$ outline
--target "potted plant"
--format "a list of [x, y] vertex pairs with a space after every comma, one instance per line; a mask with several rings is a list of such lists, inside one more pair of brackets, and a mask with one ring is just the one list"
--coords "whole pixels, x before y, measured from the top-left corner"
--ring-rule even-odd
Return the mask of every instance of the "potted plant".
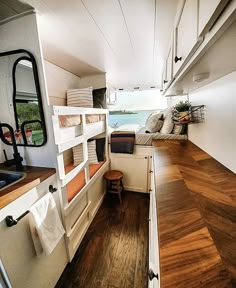
[[186, 121], [190, 120], [190, 115], [189, 111], [191, 107], [191, 103], [188, 101], [181, 101], [177, 103], [174, 107], [173, 112], [173, 116], [175, 117], [177, 116], [179, 120]]

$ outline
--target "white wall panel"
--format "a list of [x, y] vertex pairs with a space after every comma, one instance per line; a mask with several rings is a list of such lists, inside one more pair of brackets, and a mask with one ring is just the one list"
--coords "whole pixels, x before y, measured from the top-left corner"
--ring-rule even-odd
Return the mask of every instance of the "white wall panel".
[[[35, 14], [31, 14], [6, 23], [0, 26], [0, 51], [8, 51], [18, 49], [25, 49], [31, 52], [34, 56], [36, 60], [38, 71], [43, 104], [48, 138], [47, 144], [39, 148], [31, 147], [19, 147], [19, 151], [24, 160], [24, 164], [33, 166], [54, 167], [55, 165], [55, 152], [53, 148], [53, 135], [51, 129], [51, 121], [47, 106], [48, 102], [44, 73], [40, 42], [38, 32], [36, 16]], [[5, 67], [9, 67], [7, 72], [2, 66], [6, 78], [1, 80], [3, 85], [1, 89], [5, 90], [1, 95], [1, 103], [3, 103], [0, 107], [1, 121], [5, 121], [14, 126], [14, 115], [12, 105], [12, 84], [11, 73], [13, 60], [16, 56], [2, 58], [5, 63]], [[12, 148], [3, 144], [2, 148], [6, 149], [10, 158], [12, 154]]]
[[236, 105], [236, 99], [235, 95], [236, 87], [236, 72], [233, 72], [219, 79], [189, 95], [191, 103], [197, 105], [201, 104], [206, 105], [205, 110], [205, 119], [204, 123], [192, 125], [189, 125], [189, 139], [198, 146], [208, 153], [217, 160], [235, 173], [236, 173], [236, 131], [235, 127], [236, 119], [236, 115], [235, 111]]
[[53, 97], [65, 99], [66, 97], [66, 93], [67, 89], [74, 89], [79, 88], [80, 82], [80, 78], [77, 76], [53, 64], [47, 61], [44, 61], [45, 73], [47, 82], [47, 86], [49, 98]]

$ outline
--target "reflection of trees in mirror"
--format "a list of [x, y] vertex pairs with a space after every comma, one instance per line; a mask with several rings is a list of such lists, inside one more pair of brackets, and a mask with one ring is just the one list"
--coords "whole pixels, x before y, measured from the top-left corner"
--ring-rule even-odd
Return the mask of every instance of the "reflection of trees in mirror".
[[[25, 103], [16, 101], [16, 107], [19, 126], [21, 126], [22, 123], [26, 121], [36, 120], [40, 120], [40, 115], [39, 111], [38, 104], [37, 102], [29, 102]], [[44, 139], [42, 128], [39, 122], [35, 122], [37, 123], [33, 123], [27, 124], [25, 125], [26, 135], [28, 144], [30, 144], [39, 145], [43, 143], [43, 139]], [[30, 131], [32, 132], [30, 133], [26, 133]]]

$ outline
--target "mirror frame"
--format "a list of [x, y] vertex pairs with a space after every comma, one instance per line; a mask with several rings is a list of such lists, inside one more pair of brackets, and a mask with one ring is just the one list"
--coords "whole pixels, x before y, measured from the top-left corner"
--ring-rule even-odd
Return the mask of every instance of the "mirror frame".
[[[24, 144], [17, 144], [17, 146], [30, 147], [36, 147], [34, 148], [40, 147], [46, 144], [47, 140], [47, 133], [45, 119], [44, 115], [42, 99], [40, 86], [38, 74], [37, 64], [35, 59], [32, 53], [24, 49], [18, 49], [16, 50], [8, 51], [4, 52], [0, 52], [0, 57], [1, 57], [24, 53], [28, 55], [28, 56], [23, 55], [16, 59], [16, 60], [13, 65], [12, 71], [13, 93], [13, 103], [14, 113], [16, 128], [18, 130], [20, 129], [17, 116], [16, 103], [15, 104], [16, 92], [16, 80], [15, 76], [17, 64], [22, 60], [27, 60], [31, 62], [32, 64], [32, 68], [34, 77], [35, 85], [38, 101], [39, 113], [41, 118], [40, 120], [44, 138], [42, 144], [38, 145], [28, 144], [26, 141], [25, 132], [21, 131], [23, 136]], [[13, 145], [4, 139], [2, 139], [4, 143], [8, 145]]]

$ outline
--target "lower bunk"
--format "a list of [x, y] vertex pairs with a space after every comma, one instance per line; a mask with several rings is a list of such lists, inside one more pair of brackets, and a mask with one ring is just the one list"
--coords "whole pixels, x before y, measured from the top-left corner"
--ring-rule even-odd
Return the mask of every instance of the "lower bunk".
[[[104, 161], [97, 164], [91, 164], [88, 166], [89, 176], [89, 181], [86, 183], [85, 171], [84, 170], [77, 174], [67, 185], [62, 188], [62, 195], [67, 198], [62, 201], [67, 205], [64, 204], [64, 222], [66, 233], [66, 241], [69, 259], [71, 261], [81, 242], [94, 217], [102, 202], [105, 195], [105, 190], [103, 180], [103, 174], [109, 170], [109, 161]], [[65, 167], [65, 171], [68, 172], [74, 168], [73, 164], [67, 164]]]

